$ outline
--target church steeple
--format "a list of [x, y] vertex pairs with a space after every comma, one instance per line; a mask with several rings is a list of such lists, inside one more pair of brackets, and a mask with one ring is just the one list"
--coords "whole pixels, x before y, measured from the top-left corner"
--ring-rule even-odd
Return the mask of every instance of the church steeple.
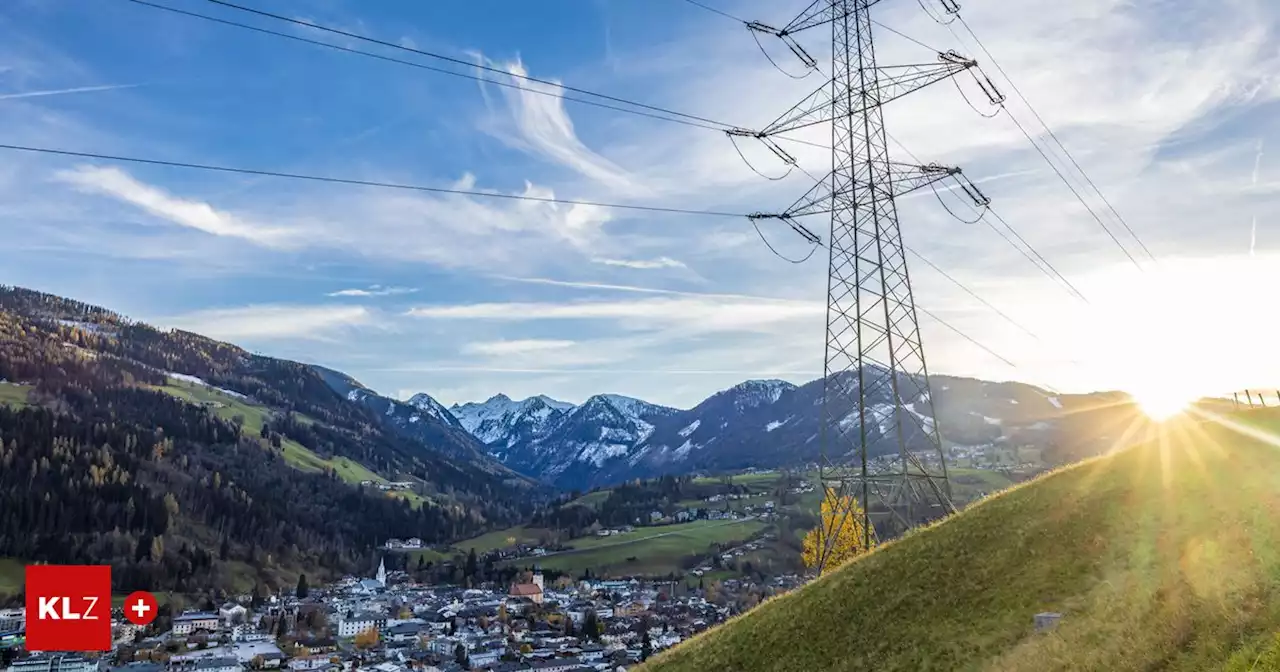
[[380, 563], [376, 575], [376, 580], [385, 586], [387, 580], [387, 576], [385, 568], [384, 559], [380, 557]]

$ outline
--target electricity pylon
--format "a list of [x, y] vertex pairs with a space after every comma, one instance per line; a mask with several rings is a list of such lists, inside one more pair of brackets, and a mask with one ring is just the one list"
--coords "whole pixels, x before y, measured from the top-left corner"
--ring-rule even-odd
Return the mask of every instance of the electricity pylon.
[[[794, 38], [797, 34], [829, 23], [832, 37], [831, 76], [815, 91], [759, 132], [736, 128], [729, 134], [757, 138], [787, 162], [795, 162], [771, 137], [824, 123], [831, 124], [832, 170], [784, 213], [752, 215], [782, 220], [811, 242], [820, 243], [822, 239], [797, 218], [818, 215], [830, 216], [823, 416], [821, 427], [821, 481], [842, 499], [853, 494], [863, 507], [864, 544], [870, 545], [874, 524], [891, 535], [953, 511], [949, 483], [900, 228], [895, 198], [951, 180], [980, 208], [990, 202], [957, 168], [936, 165], [913, 165], [890, 161], [883, 112], [885, 104], [976, 67], [977, 63], [954, 52], [939, 53], [936, 62], [896, 66], [877, 65], [870, 8], [881, 0], [816, 0], [781, 30], [753, 21], [747, 28], [781, 38], [805, 65], [816, 69], [817, 63]], [[820, 569], [851, 507], [827, 524]], [[975, 77], [990, 99], [999, 94]]]

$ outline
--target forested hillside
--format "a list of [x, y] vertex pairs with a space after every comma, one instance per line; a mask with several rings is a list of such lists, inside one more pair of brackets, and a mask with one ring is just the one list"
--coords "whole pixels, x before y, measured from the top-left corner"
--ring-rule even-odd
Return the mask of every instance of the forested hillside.
[[[137, 589], [191, 591], [220, 587], [247, 590], [253, 582], [282, 582], [290, 573], [365, 571], [374, 563], [372, 548], [389, 537], [417, 537], [429, 542], [446, 541], [518, 520], [531, 495], [526, 483], [450, 457], [451, 447], [429, 446], [383, 428], [368, 409], [337, 394], [312, 367], [254, 355], [239, 348], [187, 332], [158, 330], [97, 307], [19, 288], [0, 288], [0, 382], [0, 485], [0, 555], [27, 561], [112, 563], [116, 591]], [[221, 417], [213, 408], [169, 394], [172, 375], [194, 376], [265, 410], [261, 431], [248, 431], [242, 417]], [[302, 451], [321, 464], [337, 456], [361, 464], [381, 479], [413, 483], [413, 490], [401, 498], [345, 481], [334, 468], [300, 470], [286, 449]]]

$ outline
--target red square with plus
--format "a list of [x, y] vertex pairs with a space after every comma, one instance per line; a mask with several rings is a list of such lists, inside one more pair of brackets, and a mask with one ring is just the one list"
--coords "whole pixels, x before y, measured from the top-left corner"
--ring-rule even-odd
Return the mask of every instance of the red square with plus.
[[25, 579], [26, 635], [25, 648], [29, 651], [107, 651], [111, 649], [111, 567], [106, 565], [31, 565], [26, 567]]

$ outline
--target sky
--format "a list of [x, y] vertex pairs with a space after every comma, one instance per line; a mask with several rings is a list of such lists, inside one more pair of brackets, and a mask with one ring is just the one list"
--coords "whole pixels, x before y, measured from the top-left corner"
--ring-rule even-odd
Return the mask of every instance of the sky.
[[[775, 257], [746, 219], [647, 212], [328, 184], [0, 150], [0, 282], [75, 297], [155, 324], [205, 333], [257, 352], [335, 367], [390, 397], [426, 392], [446, 403], [546, 394], [575, 403], [597, 393], [618, 393], [684, 408], [750, 377], [806, 382], [822, 375], [827, 267], [822, 250], [800, 265]], [[1280, 359], [1272, 342], [1280, 317], [1267, 299], [1280, 279], [1280, 168], [1268, 156], [1280, 143], [1280, 7], [1269, 0], [1189, 0], [1135, 3], [1118, 0], [969, 0], [964, 19], [1153, 255], [1153, 261], [1075, 174], [1068, 173], [1137, 263], [1131, 262], [1004, 114], [995, 117], [971, 77], [940, 83], [884, 107], [895, 159], [959, 165], [993, 202], [993, 208], [1085, 296], [1083, 302], [1047, 277], [984, 223], [956, 192], [917, 192], [898, 201], [905, 243], [1000, 311], [996, 312], [914, 257], [909, 260], [930, 372], [1026, 382], [1066, 392], [1112, 389], [1187, 396], [1280, 385]], [[0, 4], [0, 144], [545, 197], [738, 213], [782, 211], [831, 167], [826, 150], [789, 143], [802, 168], [777, 181], [787, 167], [753, 139], [734, 147], [722, 133], [565, 101], [561, 88], [487, 73], [487, 84], [199, 20], [124, 0], [12, 0]], [[438, 1], [240, 0], [251, 7], [466, 61], [751, 128], [762, 127], [820, 85], [779, 41], [761, 40], [774, 68], [741, 24], [679, 0]], [[1044, 129], [959, 24], [941, 25], [909, 0], [883, 0], [872, 9], [875, 21], [933, 47], [973, 55], [1005, 94], [1012, 117], [1038, 136]], [[470, 74], [475, 70], [194, 0], [154, 0], [159, 4]], [[705, 0], [730, 14], [782, 26], [807, 0]], [[936, 52], [876, 27], [880, 63], [935, 63]], [[764, 221], [759, 232], [783, 257], [804, 257], [810, 246], [783, 224]], [[821, 27], [799, 37], [807, 50], [829, 63], [829, 32]], [[831, 131], [821, 125], [794, 135], [821, 144]], [[830, 222], [809, 221], [825, 240]]]

